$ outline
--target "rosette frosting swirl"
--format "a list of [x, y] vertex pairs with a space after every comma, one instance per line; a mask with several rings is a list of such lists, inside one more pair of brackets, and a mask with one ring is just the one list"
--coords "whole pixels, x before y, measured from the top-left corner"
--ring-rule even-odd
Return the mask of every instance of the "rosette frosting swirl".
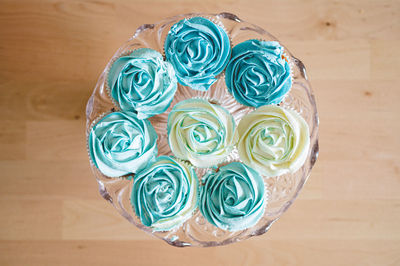
[[193, 89], [197, 90], [206, 91], [216, 80], [216, 76], [223, 71], [229, 59], [231, 51], [229, 38], [226, 32], [219, 26], [207, 19], [202, 17], [195, 17], [188, 19], [184, 19], [173, 25], [168, 34], [164, 44], [165, 55], [167, 59], [174, 67], [178, 80], [182, 85], [189, 86]]
[[257, 107], [270, 104], [277, 104], [281, 102], [286, 94], [290, 89], [292, 85], [292, 81], [291, 72], [289, 64], [285, 59], [283, 55], [283, 48], [278, 42], [272, 41], [269, 42], [256, 40], [247, 40], [235, 46], [232, 50], [232, 57], [229, 62], [225, 72], [225, 79], [228, 90], [239, 103], [248, 106]]
[[181, 159], [188, 160], [194, 165], [198, 167], [206, 167], [218, 164], [230, 153], [234, 145], [237, 141], [237, 135], [235, 132], [235, 124], [233, 118], [226, 109], [216, 104], [212, 104], [205, 100], [201, 99], [189, 99], [180, 102], [174, 106], [168, 117], [168, 139], [170, 147], [175, 156]]
[[139, 119], [147, 118], [164, 112], [169, 106], [173, 98], [177, 88], [177, 82], [174, 70], [170, 63], [163, 61], [162, 55], [157, 51], [147, 48], [142, 48], [134, 51], [128, 55], [118, 58], [113, 64], [108, 74], [108, 82], [110, 89], [111, 95], [123, 111], [132, 111], [136, 112]]
[[88, 141], [88, 146], [91, 159], [95, 166], [105, 175], [111, 177], [116, 177], [136, 172], [145, 167], [148, 163], [154, 159], [158, 152], [156, 143], [157, 135], [149, 120], [142, 120], [138, 119], [135, 113], [127, 112], [114, 112], [107, 115], [101, 119], [94, 125], [90, 131]]
[[180, 225], [185, 221], [189, 219], [197, 206], [198, 196], [198, 180], [192, 166], [168, 156], [159, 156], [153, 164], [138, 173], [134, 178], [134, 182], [131, 195], [131, 203], [134, 208], [136, 214], [140, 219], [144, 226], [152, 227], [154, 231], [166, 231]]
[[265, 190], [263, 179], [256, 171], [239, 162], [233, 162], [228, 165], [221, 167], [218, 172], [211, 172], [205, 175], [204, 180], [205, 184], [201, 189], [199, 208], [203, 216], [212, 224], [225, 230], [234, 231], [242, 230], [254, 226], [263, 215], [264, 213], [266, 201], [264, 196]]
[[258, 171], [262, 174], [269, 177], [276, 176], [297, 171], [305, 163], [309, 149], [309, 129], [307, 123], [299, 114], [292, 110], [285, 109], [278, 106], [268, 105], [259, 108], [242, 118], [238, 126], [239, 139], [238, 146], [238, 150], [240, 158], [244, 163]]

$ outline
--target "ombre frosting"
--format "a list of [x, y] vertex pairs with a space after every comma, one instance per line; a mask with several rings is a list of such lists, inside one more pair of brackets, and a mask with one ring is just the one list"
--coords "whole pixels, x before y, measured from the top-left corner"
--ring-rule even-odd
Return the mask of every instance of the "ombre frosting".
[[304, 163], [308, 155], [310, 139], [309, 138], [309, 129], [307, 123], [297, 112], [277, 106], [269, 105], [263, 106], [248, 114], [242, 118], [238, 126], [239, 139], [238, 146], [239, 157], [244, 163], [258, 171], [262, 174], [269, 177], [292, 173], [298, 170]]
[[233, 148], [237, 140], [237, 134], [235, 134], [235, 124], [233, 118], [226, 109], [216, 104], [209, 103], [208, 101], [201, 99], [189, 99], [180, 102], [173, 107], [168, 117], [168, 139], [170, 147], [175, 156], [181, 159], [188, 160], [195, 166], [200, 167], [207, 167], [215, 165], [223, 161]]
[[232, 50], [232, 56], [225, 71], [225, 79], [228, 90], [238, 102], [246, 106], [257, 107], [270, 104], [277, 104], [281, 102], [292, 86], [292, 81], [291, 72], [289, 64], [285, 59], [283, 54], [284, 48], [277, 42], [273, 41], [247, 40], [235, 46]]
[[123, 111], [129, 111], [136, 112], [139, 119], [147, 118], [164, 112], [169, 106], [173, 98], [177, 88], [177, 82], [174, 70], [170, 63], [163, 61], [162, 55], [157, 51], [147, 48], [142, 48], [134, 51], [128, 55], [123, 56], [117, 59], [113, 64], [108, 74], [108, 82], [110, 89], [111, 95]]
[[185, 221], [190, 218], [197, 206], [198, 196], [198, 180], [192, 167], [188, 164], [174, 158], [165, 156], [159, 156], [156, 161], [145, 169], [135, 175], [131, 196], [131, 203], [134, 208], [136, 214], [140, 219], [143, 225], [150, 227], [155, 231], [163, 231], [170, 230], [180, 225]]
[[157, 154], [157, 144], [156, 146], [157, 135], [149, 120], [142, 120], [138, 119], [136, 114], [131, 112], [113, 112], [100, 119], [90, 130], [88, 141], [88, 146], [91, 159], [95, 166], [105, 175], [111, 177], [117, 177], [131, 173], [134, 173], [144, 168], [150, 162], [154, 159]]
[[204, 185], [201, 189], [199, 208], [202, 214], [208, 222], [224, 230], [235, 231], [242, 230], [254, 226], [264, 214], [266, 200], [264, 195], [265, 189], [263, 180], [259, 174], [254, 170], [239, 162], [234, 162], [220, 168], [218, 172], [210, 172], [204, 176]]
[[202, 17], [195, 17], [188, 19], [184, 19], [173, 25], [169, 32], [164, 44], [165, 55], [167, 59], [174, 67], [178, 80], [182, 85], [189, 86], [193, 89], [197, 90], [206, 91], [216, 80], [216, 76], [223, 71], [229, 59], [231, 50], [229, 37], [225, 31], [219, 26], [207, 19]]

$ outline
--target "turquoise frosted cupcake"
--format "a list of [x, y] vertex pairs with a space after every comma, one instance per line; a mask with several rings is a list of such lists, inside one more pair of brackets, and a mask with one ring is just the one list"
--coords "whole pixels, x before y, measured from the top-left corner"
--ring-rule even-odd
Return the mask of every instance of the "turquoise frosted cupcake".
[[191, 217], [197, 206], [198, 196], [198, 180], [192, 167], [182, 161], [166, 156], [159, 156], [153, 164], [137, 174], [134, 178], [134, 182], [131, 195], [131, 202], [136, 214], [140, 219], [143, 225], [150, 227], [155, 231], [167, 231], [179, 226], [185, 221]]
[[148, 118], [164, 112], [169, 106], [175, 94], [177, 87], [177, 82], [174, 70], [170, 63], [163, 61], [162, 55], [157, 51], [147, 48], [142, 48], [134, 51], [127, 55], [118, 58], [113, 64], [108, 74], [108, 83], [111, 95], [122, 111], [136, 112], [139, 119]]
[[237, 135], [235, 129], [235, 123], [233, 118], [228, 111], [219, 105], [210, 103], [202, 99], [189, 99], [180, 102], [174, 106], [169, 115], [167, 124], [169, 145], [174, 155], [179, 158], [185, 160], [189, 160], [194, 166], [201, 167], [207, 167], [216, 165], [224, 160], [232, 150], [237, 140]]
[[259, 107], [265, 105], [280, 103], [289, 91], [292, 85], [291, 69], [287, 60], [284, 56], [284, 48], [277, 42], [273, 41], [247, 40], [235, 46], [232, 50], [232, 57], [229, 62], [225, 71], [225, 79], [228, 90], [238, 102], [244, 105], [254, 107]]
[[216, 76], [222, 72], [228, 62], [231, 52], [230, 41], [228, 35], [222, 28], [206, 18], [200, 17], [192, 17], [194, 18], [184, 19], [173, 25], [166, 38], [164, 45], [164, 49], [166, 58], [174, 67], [178, 80], [182, 85], [189, 86], [193, 89], [203, 91], [207, 91], [216, 80]]
[[208, 222], [224, 230], [235, 231], [242, 230], [254, 226], [264, 214], [266, 202], [265, 197], [265, 189], [263, 180], [259, 174], [254, 170], [239, 162], [234, 162], [220, 168], [218, 172], [210, 172], [204, 176], [204, 185], [201, 189], [199, 208], [202, 214]]
[[131, 173], [134, 173], [144, 168], [149, 162], [153, 161], [157, 153], [157, 135], [149, 120], [140, 120], [135, 113], [127, 112], [113, 112], [100, 119], [90, 130], [88, 140], [88, 146], [90, 157], [94, 165], [105, 175], [111, 177], [117, 177]]

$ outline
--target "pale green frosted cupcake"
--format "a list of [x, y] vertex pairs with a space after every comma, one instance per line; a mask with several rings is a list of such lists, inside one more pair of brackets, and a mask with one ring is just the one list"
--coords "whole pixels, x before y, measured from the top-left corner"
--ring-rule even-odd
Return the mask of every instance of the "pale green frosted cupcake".
[[237, 140], [237, 136], [235, 133], [235, 125], [234, 120], [227, 110], [219, 105], [210, 103], [202, 99], [189, 99], [180, 102], [174, 106], [168, 117], [168, 139], [170, 147], [175, 156], [181, 159], [190, 161], [194, 166], [201, 167], [207, 167], [215, 165], [223, 161], [232, 150]]
[[304, 163], [307, 157], [310, 143], [309, 130], [307, 123], [297, 112], [273, 105], [267, 105], [259, 108], [242, 118], [238, 126], [238, 132], [239, 136], [238, 149], [240, 158], [244, 163], [258, 171], [262, 174], [269, 177], [292, 173], [298, 170]]

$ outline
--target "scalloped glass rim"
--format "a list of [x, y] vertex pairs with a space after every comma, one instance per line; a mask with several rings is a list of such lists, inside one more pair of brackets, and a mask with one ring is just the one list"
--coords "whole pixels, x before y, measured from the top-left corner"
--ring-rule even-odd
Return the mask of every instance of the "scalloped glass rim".
[[[309, 176], [318, 156], [318, 117], [315, 99], [302, 62], [294, 56], [284, 47], [291, 64], [293, 79], [293, 87], [280, 105], [284, 107], [296, 110], [308, 123], [310, 131], [310, 149], [307, 160], [302, 167], [295, 173], [264, 179], [267, 195], [267, 205], [264, 215], [255, 226], [241, 231], [231, 232], [220, 229], [208, 223], [197, 209], [192, 217], [181, 226], [170, 231], [162, 232], [153, 232], [151, 228], [142, 225], [130, 204], [130, 194], [132, 186], [132, 179], [127, 177], [113, 178], [105, 176], [91, 163], [91, 167], [99, 186], [100, 195], [115, 207], [120, 214], [133, 224], [144, 231], [164, 240], [171, 245], [180, 247], [189, 246], [198, 246], [202, 247], [224, 245], [246, 239], [253, 236], [264, 234], [270, 227], [289, 207], [295, 199]], [[230, 37], [232, 46], [249, 39], [259, 39], [267, 41], [279, 41], [264, 29], [240, 19], [234, 14], [224, 12], [217, 14], [184, 14], [165, 19], [156, 24], [144, 24], [138, 28], [133, 36], [120, 47], [108, 63], [99, 78], [92, 95], [88, 101], [86, 111], [87, 122], [86, 127], [86, 135], [87, 137], [91, 127], [103, 114], [119, 110], [109, 95], [109, 89], [106, 81], [108, 71], [113, 62], [122, 54], [135, 49], [146, 47], [154, 49], [164, 54], [163, 45], [167, 34], [171, 26], [181, 19], [196, 16], [202, 16], [210, 19], [224, 28]], [[178, 84], [177, 92], [171, 105], [165, 113], [149, 118], [159, 136], [158, 143], [159, 155], [172, 155], [168, 145], [166, 130], [167, 117], [171, 108], [178, 102], [185, 99], [194, 97], [203, 98], [221, 105], [230, 111], [237, 124], [241, 117], [255, 109], [241, 105], [227, 92], [223, 72], [207, 92], [196, 91]], [[223, 164], [233, 161], [240, 161], [236, 150], [234, 149]], [[203, 175], [208, 169], [197, 168], [196, 172], [200, 180]]]

